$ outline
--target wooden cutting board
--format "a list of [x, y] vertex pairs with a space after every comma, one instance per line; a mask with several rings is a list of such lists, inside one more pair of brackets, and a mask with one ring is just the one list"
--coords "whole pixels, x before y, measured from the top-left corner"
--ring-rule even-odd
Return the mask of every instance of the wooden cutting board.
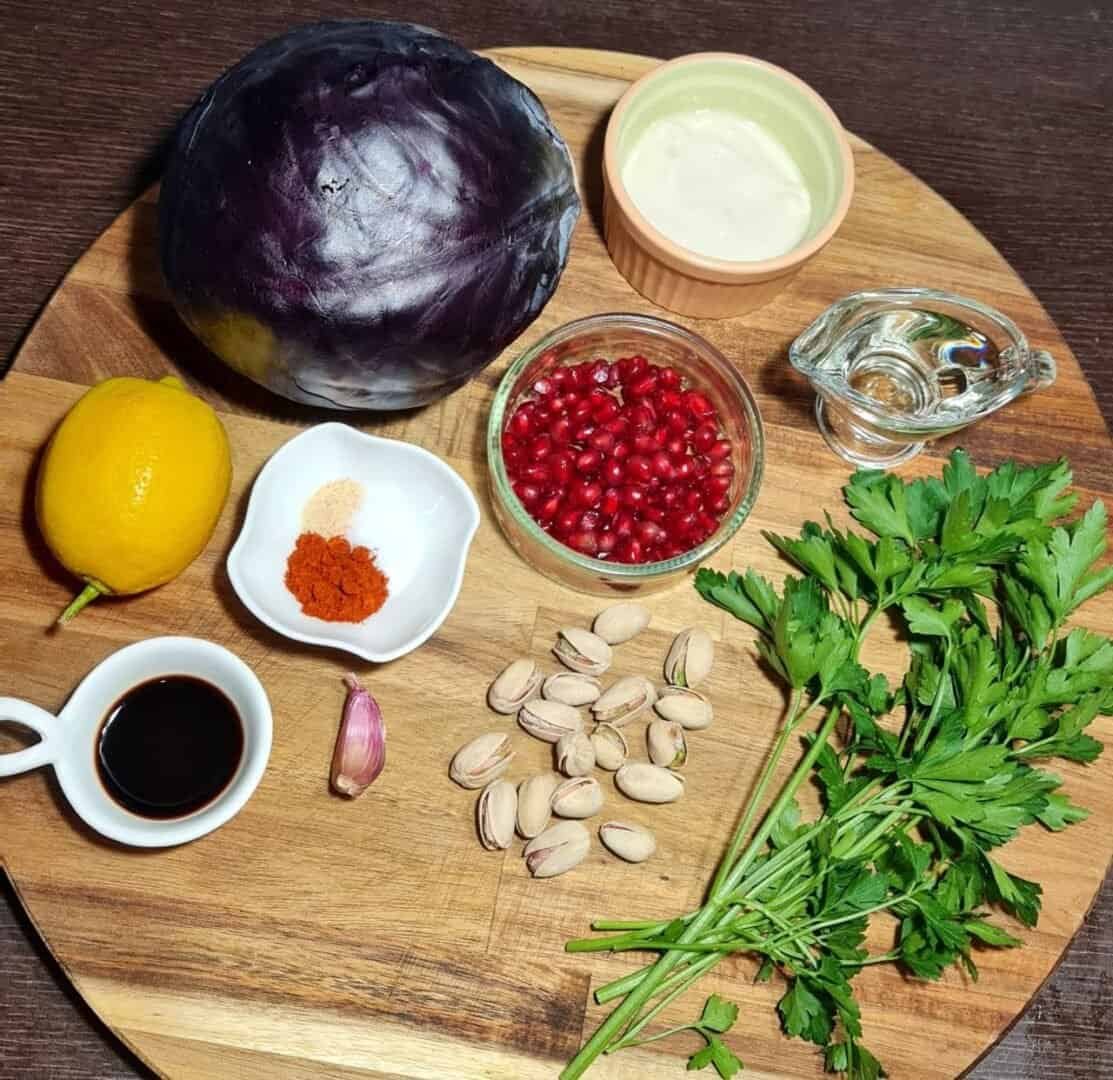
[[[114, 1031], [157, 1072], [176, 1078], [552, 1078], [604, 1013], [589, 1003], [590, 986], [631, 968], [633, 959], [565, 956], [562, 942], [585, 933], [592, 916], [674, 915], [696, 905], [772, 737], [783, 701], [756, 665], [749, 631], [704, 604], [684, 585], [651, 599], [652, 630], [618, 651], [617, 674], [656, 669], [673, 631], [697, 622], [719, 641], [711, 689], [717, 724], [692, 739], [688, 796], [670, 807], [635, 807], [608, 787], [607, 810], [654, 826], [661, 850], [649, 864], [628, 867], [596, 849], [577, 871], [548, 882], [529, 879], [519, 852], [484, 853], [474, 837], [474, 798], [449, 783], [445, 765], [457, 745], [484, 729], [513, 727], [482, 704], [490, 676], [510, 657], [529, 652], [544, 661], [558, 625], [587, 622], [600, 603], [541, 579], [513, 554], [490, 514], [481, 440], [492, 391], [517, 345], [465, 389], [414, 416], [360, 419], [362, 428], [419, 443], [447, 459], [475, 489], [484, 512], [457, 607], [439, 633], [418, 652], [385, 667], [360, 666], [389, 720], [389, 766], [374, 787], [354, 804], [329, 796], [327, 774], [350, 658], [285, 641], [257, 623], [234, 598], [223, 568], [253, 478], [266, 458], [303, 426], [332, 417], [285, 403], [222, 369], [180, 326], [161, 289], [155, 254], [155, 194], [149, 193], [123, 214], [74, 267], [33, 328], [0, 392], [0, 688], [56, 710], [88, 669], [123, 644], [165, 632], [209, 637], [233, 649], [256, 670], [271, 696], [277, 730], [269, 769], [253, 800], [229, 826], [190, 846], [148, 854], [101, 842], [68, 812], [48, 771], [0, 783], [0, 857], [38, 929], [82, 995]], [[1060, 362], [1055, 389], [1019, 402], [962, 436], [979, 465], [1069, 454], [1085, 499], [1113, 491], [1112, 445], [1079, 367], [1041, 306], [988, 242], [955, 209], [883, 154], [855, 138], [858, 191], [843, 230], [774, 303], [744, 319], [692, 324], [737, 363], [755, 391], [766, 423], [769, 460], [755, 513], [714, 565], [783, 573], [758, 530], [794, 531], [821, 507], [837, 508], [847, 472], [814, 431], [810, 393], [786, 363], [786, 344], [829, 302], [855, 289], [896, 283], [933, 285], [976, 296], [1006, 311]], [[36, 537], [29, 498], [37, 450], [84, 387], [113, 374], [156, 376], [175, 369], [221, 410], [234, 446], [234, 493], [208, 550], [174, 583], [137, 599], [98, 603], [61, 634], [47, 630], [73, 589]], [[1054, 966], [1091, 903], [1113, 852], [1113, 752], [1091, 767], [1062, 765], [1071, 797], [1095, 813], [1063, 838], [1032, 829], [1002, 852], [1005, 865], [1045, 885], [1044, 916], [1019, 950], [979, 955], [979, 983], [953, 971], [931, 986], [873, 966], [857, 979], [867, 1042], [896, 1078], [952, 1077], [971, 1064], [1017, 1015]], [[559, 292], [520, 344], [573, 317], [610, 310], [655, 311], [614, 272], [599, 236], [600, 156], [606, 113], [630, 80], [655, 64], [644, 57], [577, 50], [520, 48], [490, 54], [540, 95], [574, 150], [587, 204]], [[744, 1005], [730, 1040], [755, 1076], [819, 1076], [820, 1062], [810, 1045], [781, 1036], [771, 1007], [781, 989], [750, 984], [750, 965], [728, 961], [675, 1011], [684, 1020], [714, 988]], [[677, 1077], [692, 1046], [680, 1040], [602, 1060], [592, 1076]], [[521, 735], [514, 779], [546, 764], [546, 748]], [[1086, 606], [1086, 625], [1113, 634], [1113, 597]], [[898, 645], [876, 641], [869, 662], [895, 673], [903, 661]], [[906, 471], [936, 472], [945, 446]], [[1109, 743], [1113, 722], [1103, 718], [1094, 733]]]

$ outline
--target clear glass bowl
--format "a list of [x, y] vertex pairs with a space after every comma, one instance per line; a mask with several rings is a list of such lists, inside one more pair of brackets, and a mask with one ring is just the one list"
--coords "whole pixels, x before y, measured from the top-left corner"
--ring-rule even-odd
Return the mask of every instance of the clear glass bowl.
[[[599, 595], [656, 591], [676, 583], [729, 541], [749, 515], [758, 493], [764, 462], [764, 432], [756, 404], [745, 380], [720, 352], [702, 338], [673, 323], [653, 317], [630, 314], [601, 314], [565, 324], [539, 340], [512, 363], [498, 387], [490, 414], [487, 433], [487, 454], [493, 505], [498, 523], [518, 553], [533, 567], [550, 578], [579, 591]], [[601, 358], [613, 360], [640, 352], [653, 364], [675, 367], [693, 387], [706, 394], [717, 411], [725, 436], [733, 444], [731, 459], [735, 467], [730, 507], [713, 534], [695, 548], [667, 560], [642, 564], [618, 563], [583, 555], [550, 536], [530, 515], [513, 491], [503, 462], [501, 438], [505, 425], [519, 402], [527, 398], [534, 382], [556, 367]]]

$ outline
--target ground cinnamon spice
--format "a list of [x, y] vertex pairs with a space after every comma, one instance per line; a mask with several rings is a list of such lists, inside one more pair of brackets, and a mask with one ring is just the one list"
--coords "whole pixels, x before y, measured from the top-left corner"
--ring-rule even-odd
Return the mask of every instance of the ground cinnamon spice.
[[298, 538], [294, 549], [288, 558], [285, 585], [299, 602], [304, 613], [326, 621], [339, 622], [361, 622], [380, 608], [388, 597], [388, 580], [378, 568], [369, 550], [363, 546], [354, 547], [342, 536], [325, 537], [315, 532], [303, 532]]

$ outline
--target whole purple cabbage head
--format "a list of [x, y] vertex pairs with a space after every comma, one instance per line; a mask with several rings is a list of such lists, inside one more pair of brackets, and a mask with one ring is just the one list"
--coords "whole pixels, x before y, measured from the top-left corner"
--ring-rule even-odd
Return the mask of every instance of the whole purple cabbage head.
[[221, 76], [189, 111], [177, 132], [158, 203], [162, 271], [175, 305], [186, 323], [229, 365], [289, 399], [328, 407], [384, 410], [422, 405], [449, 393], [478, 372], [533, 321], [556, 289], [580, 207], [567, 147], [534, 94], [491, 62], [428, 29], [401, 23], [354, 21], [307, 25], [262, 45]]

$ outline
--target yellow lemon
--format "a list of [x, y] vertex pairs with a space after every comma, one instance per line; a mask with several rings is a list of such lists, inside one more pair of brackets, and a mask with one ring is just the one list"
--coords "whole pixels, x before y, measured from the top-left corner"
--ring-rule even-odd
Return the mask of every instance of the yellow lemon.
[[216, 413], [172, 376], [154, 382], [129, 376], [108, 379], [86, 392], [60, 423], [45, 451], [38, 478], [36, 510], [41, 533], [59, 561], [88, 584], [58, 620], [65, 623], [100, 594], [137, 594], [173, 579], [197, 557], [211, 537], [228, 494], [232, 474], [228, 437]]

